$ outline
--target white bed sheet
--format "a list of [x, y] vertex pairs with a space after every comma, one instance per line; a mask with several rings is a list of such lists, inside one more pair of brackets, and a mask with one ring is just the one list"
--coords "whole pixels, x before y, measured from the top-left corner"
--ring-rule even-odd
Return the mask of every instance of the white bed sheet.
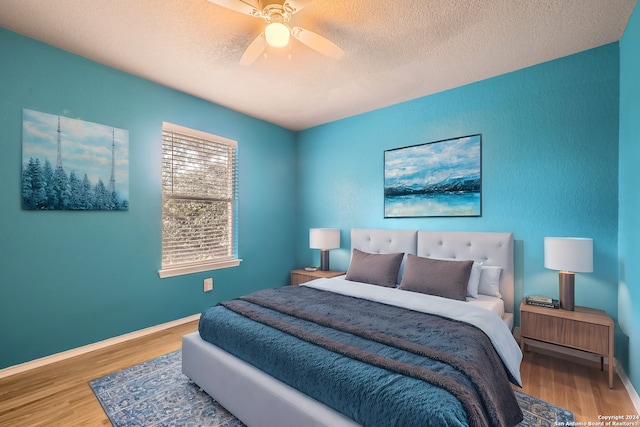
[[468, 304], [484, 308], [496, 314], [500, 317], [503, 318], [505, 314], [504, 301], [500, 298], [495, 297], [486, 295], [479, 294], [478, 298], [467, 297], [466, 299]]
[[406, 308], [417, 311], [439, 315], [471, 324], [479, 328], [488, 336], [497, 352], [515, 381], [521, 386], [520, 365], [522, 358], [522, 353], [520, 347], [511, 333], [501, 316], [483, 306], [494, 305], [484, 298], [480, 301], [470, 304], [466, 301], [461, 301], [413, 292], [405, 291], [395, 288], [384, 287], [346, 280], [344, 275], [332, 278], [312, 280], [301, 285], [324, 290]]
[[[498, 315], [499, 317], [504, 318], [505, 312], [505, 302], [500, 298], [487, 295], [479, 294], [478, 298], [466, 297], [466, 301], [470, 304], [476, 306], [486, 309]], [[346, 275], [331, 278], [337, 280], [345, 280]]]

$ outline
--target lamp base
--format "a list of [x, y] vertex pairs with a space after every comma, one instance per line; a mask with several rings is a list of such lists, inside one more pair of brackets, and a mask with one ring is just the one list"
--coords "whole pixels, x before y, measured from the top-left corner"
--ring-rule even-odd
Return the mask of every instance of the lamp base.
[[320, 266], [320, 270], [323, 271], [329, 271], [329, 250], [321, 250], [320, 253], [321, 262]]
[[570, 311], [574, 311], [575, 308], [574, 303], [574, 292], [575, 274], [571, 272], [559, 271], [559, 292], [560, 308], [566, 310]]

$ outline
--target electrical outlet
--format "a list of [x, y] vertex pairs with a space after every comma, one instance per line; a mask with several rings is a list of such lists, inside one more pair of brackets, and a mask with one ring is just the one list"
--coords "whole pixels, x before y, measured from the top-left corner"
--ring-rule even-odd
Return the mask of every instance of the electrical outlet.
[[213, 290], [213, 279], [211, 278], [207, 278], [205, 279], [204, 280], [204, 292], [208, 292]]

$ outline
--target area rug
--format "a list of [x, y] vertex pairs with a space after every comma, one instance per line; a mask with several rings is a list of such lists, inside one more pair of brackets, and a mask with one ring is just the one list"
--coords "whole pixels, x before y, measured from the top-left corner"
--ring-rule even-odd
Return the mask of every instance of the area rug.
[[[114, 427], [150, 426], [237, 427], [245, 425], [181, 373], [181, 349], [92, 381], [90, 385]], [[520, 426], [535, 427], [566, 425], [574, 420], [573, 413], [564, 409], [516, 391], [516, 397], [525, 417]]]

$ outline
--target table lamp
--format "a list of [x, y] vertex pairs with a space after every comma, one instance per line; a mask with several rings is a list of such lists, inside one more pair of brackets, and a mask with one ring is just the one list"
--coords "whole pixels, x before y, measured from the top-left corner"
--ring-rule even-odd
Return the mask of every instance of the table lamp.
[[545, 268], [559, 271], [559, 292], [560, 308], [565, 310], [574, 311], [574, 294], [575, 272], [593, 272], [593, 239], [589, 238], [563, 237], [544, 237], [544, 262]]
[[312, 249], [320, 249], [321, 257], [321, 261], [320, 270], [325, 271], [329, 271], [329, 250], [341, 247], [340, 246], [340, 229], [328, 228], [312, 228], [309, 235], [310, 247]]

